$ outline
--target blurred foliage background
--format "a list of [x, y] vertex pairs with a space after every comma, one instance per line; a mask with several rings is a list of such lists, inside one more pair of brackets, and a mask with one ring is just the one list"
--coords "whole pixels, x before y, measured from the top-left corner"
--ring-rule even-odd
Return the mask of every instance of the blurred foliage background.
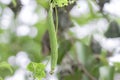
[[[46, 67], [46, 77], [42, 80], [119, 80], [120, 76], [119, 72], [120, 72], [120, 35], [120, 13], [117, 12], [117, 9], [119, 9], [120, 1], [118, 0], [77, 0], [76, 2], [67, 6], [61, 8], [57, 6], [58, 14], [58, 34], [57, 32], [59, 47], [58, 65], [56, 69], [56, 73], [53, 75], [49, 75], [49, 63]], [[47, 14], [49, 9], [49, 0], [0, 0], [0, 80], [33, 80], [31, 73], [26, 70], [26, 67], [30, 61], [41, 63], [40, 62], [46, 63], [49, 59], [50, 54], [49, 37], [47, 30], [47, 27], [49, 27]], [[54, 20], [56, 23], [55, 16], [55, 10], [54, 13]]]

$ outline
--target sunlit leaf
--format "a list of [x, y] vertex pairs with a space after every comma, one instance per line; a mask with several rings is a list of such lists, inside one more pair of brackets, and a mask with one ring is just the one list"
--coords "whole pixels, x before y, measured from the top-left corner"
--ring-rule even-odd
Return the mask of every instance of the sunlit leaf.
[[38, 63], [32, 62], [28, 64], [27, 69], [32, 72], [35, 78], [39, 80], [40, 80], [46, 76], [44, 69], [45, 71], [45, 65], [41, 63]]
[[71, 16], [73, 17], [71, 17], [73, 21], [80, 25], [84, 25], [90, 22], [91, 21], [96, 20], [94, 19], [98, 19], [102, 17], [102, 16], [98, 14], [100, 13], [96, 13], [94, 16], [92, 13], [86, 13], [88, 14], [83, 14], [79, 17], [80, 16], [76, 17]]
[[102, 66], [102, 68], [101, 66], [99, 70], [100, 76], [99, 80], [115, 80], [113, 79], [114, 77], [114, 67], [110, 66]]
[[0, 76], [0, 80], [3, 80], [2, 76], [1, 78]]
[[76, 45], [75, 45], [77, 56], [79, 60], [83, 65], [87, 65], [91, 63], [89, 63], [91, 60], [91, 51], [89, 47], [90, 46], [87, 46], [84, 44], [80, 42], [76, 42]]
[[1, 62], [0, 64], [0, 68], [4, 68], [8, 69], [12, 74], [13, 72], [13, 71], [10, 65], [11, 64], [9, 64], [6, 62]]
[[102, 64], [106, 65], [110, 65], [109, 64], [106, 58], [107, 54], [107, 51], [103, 49], [102, 48], [100, 59], [102, 63]]
[[114, 63], [115, 70], [116, 72], [120, 72], [120, 62], [114, 62], [113, 65]]
[[84, 37], [83, 39], [80, 39], [81, 42], [86, 45], [89, 46], [91, 41], [91, 36], [86, 36], [88, 37]]
[[36, 0], [36, 2], [45, 8], [48, 8], [49, 7], [49, 3], [48, 0]]
[[54, 0], [54, 4], [58, 6], [59, 7], [67, 6], [67, 5], [75, 2], [77, 0]]
[[16, 0], [12, 0], [12, 2], [15, 8], [17, 5]]

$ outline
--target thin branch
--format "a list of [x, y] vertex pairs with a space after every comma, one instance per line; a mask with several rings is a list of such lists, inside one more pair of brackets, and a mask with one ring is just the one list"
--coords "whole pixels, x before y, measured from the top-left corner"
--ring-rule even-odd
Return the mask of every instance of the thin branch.
[[82, 70], [85, 74], [86, 75], [92, 80], [98, 80], [96, 78], [89, 73], [85, 67], [84, 65], [83, 67], [83, 63], [82, 65], [79, 60], [77, 60], [79, 65], [80, 65], [80, 66]]
[[[78, 64], [79, 65], [81, 70], [83, 71], [85, 75], [89, 77], [90, 80], [97, 80], [95, 77], [90, 74], [83, 64], [82, 65], [78, 58], [78, 56], [76, 50], [75, 51], [75, 56], [76, 58], [75, 59], [77, 60]], [[71, 40], [72, 44], [74, 43], [74, 40]]]

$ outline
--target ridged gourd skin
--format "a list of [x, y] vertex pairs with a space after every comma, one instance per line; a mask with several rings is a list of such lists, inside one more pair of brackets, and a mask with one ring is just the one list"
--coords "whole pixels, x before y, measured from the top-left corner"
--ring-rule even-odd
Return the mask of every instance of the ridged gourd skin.
[[48, 22], [49, 24], [48, 29], [50, 41], [51, 57], [51, 69], [50, 73], [53, 74], [54, 72], [54, 70], [57, 64], [58, 54], [58, 48], [57, 37], [54, 23], [53, 18], [53, 13], [52, 2], [50, 5], [50, 9], [48, 15]]
[[50, 7], [48, 15], [48, 22], [49, 24], [48, 29], [50, 41], [51, 56], [51, 69], [50, 73], [53, 74], [54, 72], [54, 70], [57, 64], [58, 54], [58, 49], [57, 36], [57, 31], [56, 33], [57, 29], [56, 31], [55, 28], [53, 17], [53, 5], [56, 6], [60, 7], [67, 6], [67, 5], [72, 3], [76, 0], [54, 0], [52, 1], [54, 2], [50, 3]]

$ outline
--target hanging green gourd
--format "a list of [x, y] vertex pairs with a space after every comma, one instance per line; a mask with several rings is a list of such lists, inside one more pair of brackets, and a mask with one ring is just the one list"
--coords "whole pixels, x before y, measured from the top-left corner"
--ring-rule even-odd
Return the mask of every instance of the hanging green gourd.
[[[50, 7], [48, 15], [48, 22], [49, 24], [48, 29], [50, 41], [51, 57], [51, 69], [50, 73], [53, 74], [54, 72], [54, 70], [57, 64], [58, 54], [58, 49], [57, 36], [57, 30], [56, 31], [55, 28], [53, 17], [53, 6], [56, 7], [56, 6], [61, 7], [66, 6], [70, 3], [72, 3], [76, 0], [51, 0], [50, 3]], [[58, 20], [57, 22], [58, 19], [56, 19], [56, 23], [57, 24]], [[56, 30], [57, 28], [57, 26], [58, 25], [56, 25]]]
[[55, 27], [53, 19], [53, 14], [52, 3], [50, 3], [50, 7], [48, 15], [48, 22], [49, 24], [48, 29], [50, 41], [51, 57], [51, 72], [49, 73], [53, 74], [54, 72], [54, 70], [57, 64], [58, 52], [58, 48], [57, 39]]

